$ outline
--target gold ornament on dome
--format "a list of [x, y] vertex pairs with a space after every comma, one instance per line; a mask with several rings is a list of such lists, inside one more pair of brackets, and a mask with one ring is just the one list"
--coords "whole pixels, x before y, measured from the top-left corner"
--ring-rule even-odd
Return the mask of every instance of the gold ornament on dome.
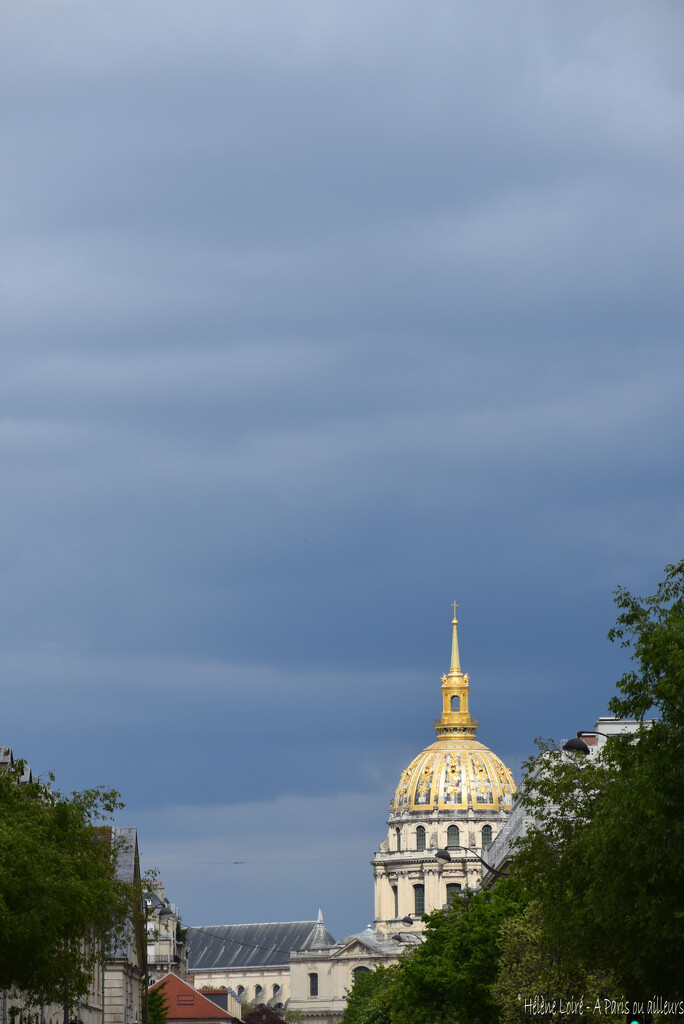
[[457, 632], [457, 621], [454, 613], [450, 672], [442, 676], [443, 712], [435, 724], [437, 740], [418, 755], [402, 774], [392, 806], [395, 812], [424, 810], [431, 800], [435, 809], [464, 810], [468, 808], [485, 810], [510, 809], [516, 787], [510, 770], [490, 749], [476, 739], [477, 721], [471, 717], [468, 709], [469, 691], [469, 676], [461, 672]]

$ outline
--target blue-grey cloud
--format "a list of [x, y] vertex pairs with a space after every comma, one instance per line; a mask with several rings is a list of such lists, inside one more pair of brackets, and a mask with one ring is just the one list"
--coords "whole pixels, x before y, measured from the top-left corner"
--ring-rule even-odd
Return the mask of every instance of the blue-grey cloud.
[[[431, 737], [440, 674], [448, 667], [450, 600], [461, 600], [462, 649], [482, 738], [515, 767], [530, 752], [534, 734], [569, 735], [602, 713], [626, 660], [605, 642], [616, 584], [650, 592], [665, 564], [680, 557], [684, 494], [677, 468], [681, 448], [683, 175], [681, 9], [677, 4], [490, 5], [393, 3], [220, 2], [87, 4], [79, 0], [1, 4], [0, 63], [4, 142], [0, 173], [2, 349], [0, 353], [0, 664], [6, 688], [3, 741], [66, 786], [116, 785], [155, 852], [177, 845], [178, 808], [219, 808], [220, 835], [252, 834], [235, 808], [289, 800], [336, 801], [336, 814], [319, 820], [324, 857], [346, 831], [371, 855], [398, 771]], [[196, 872], [177, 871], [170, 892], [195, 924], [204, 899]], [[344, 823], [359, 793], [382, 805], [376, 825]], [[271, 917], [269, 902], [258, 885], [245, 887], [244, 918]], [[367, 920], [345, 919], [339, 891], [340, 929], [361, 928]]]

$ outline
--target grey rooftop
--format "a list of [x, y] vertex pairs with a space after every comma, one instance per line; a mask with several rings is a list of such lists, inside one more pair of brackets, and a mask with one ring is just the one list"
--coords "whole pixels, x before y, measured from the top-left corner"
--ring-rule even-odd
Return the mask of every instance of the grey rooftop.
[[187, 935], [188, 971], [217, 971], [236, 968], [282, 966], [288, 965], [291, 951], [332, 946], [335, 940], [325, 927], [323, 920], [313, 921], [220, 925], [201, 927], [188, 927]]

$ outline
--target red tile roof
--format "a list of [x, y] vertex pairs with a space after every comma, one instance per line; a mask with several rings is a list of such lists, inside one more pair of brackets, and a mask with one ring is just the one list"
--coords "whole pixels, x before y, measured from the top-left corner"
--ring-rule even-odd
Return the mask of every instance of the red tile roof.
[[193, 1024], [193, 1022], [203, 1022], [203, 1024], [225, 1024], [239, 1019], [219, 1007], [200, 992], [174, 974], [168, 974], [150, 987], [150, 992], [161, 988], [167, 1005], [166, 1017], [169, 1024]]

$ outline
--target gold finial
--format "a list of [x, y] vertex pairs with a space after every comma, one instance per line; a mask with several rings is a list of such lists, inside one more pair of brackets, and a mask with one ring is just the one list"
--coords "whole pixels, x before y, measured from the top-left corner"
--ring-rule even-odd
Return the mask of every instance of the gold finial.
[[454, 600], [453, 604], [454, 612], [454, 617], [452, 621], [453, 630], [452, 641], [452, 649], [451, 656], [450, 675], [455, 674], [460, 675], [461, 673], [459, 654], [457, 632], [457, 626], [456, 609], [458, 606]]
[[448, 675], [443, 675], [441, 688], [443, 705], [442, 716], [434, 722], [438, 740], [456, 737], [462, 740], [474, 740], [477, 732], [477, 720], [470, 717], [469, 708], [469, 682], [468, 675], [463, 675], [461, 670], [458, 643], [456, 610], [459, 605], [454, 601], [453, 606], [451, 663]]

